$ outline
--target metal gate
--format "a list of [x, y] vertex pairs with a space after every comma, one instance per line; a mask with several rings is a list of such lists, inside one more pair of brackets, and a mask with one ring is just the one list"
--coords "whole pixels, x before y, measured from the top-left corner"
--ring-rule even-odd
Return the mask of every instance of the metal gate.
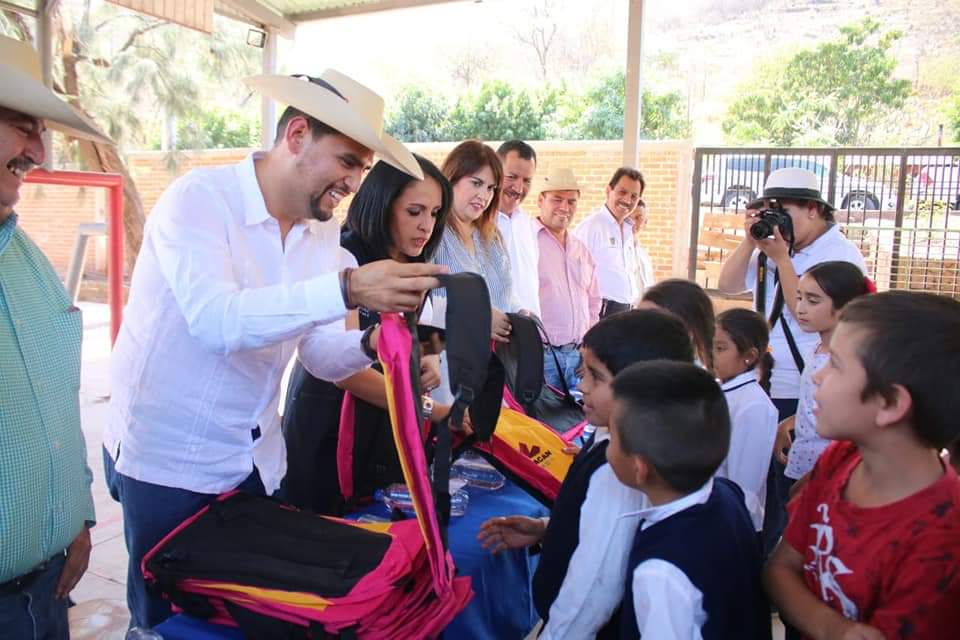
[[880, 290], [901, 289], [929, 291], [960, 299], [960, 148], [698, 148], [695, 152], [692, 192], [692, 216], [688, 275], [707, 289], [716, 289], [720, 267], [725, 257], [742, 241], [744, 205], [761, 193], [764, 182], [771, 171], [785, 167], [803, 167], [815, 173], [827, 200], [836, 206], [835, 218], [848, 238], [860, 248], [866, 259], [869, 274]]

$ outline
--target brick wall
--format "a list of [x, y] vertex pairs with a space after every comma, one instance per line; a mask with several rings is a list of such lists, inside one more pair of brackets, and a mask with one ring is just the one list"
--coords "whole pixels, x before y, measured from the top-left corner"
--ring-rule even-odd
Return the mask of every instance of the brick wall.
[[[641, 236], [641, 242], [649, 251], [659, 278], [685, 274], [689, 233], [690, 184], [692, 148], [689, 144], [676, 142], [645, 142], [640, 146], [640, 167], [648, 184], [644, 197], [650, 222]], [[59, 272], [66, 272], [77, 223], [103, 220], [107, 198], [97, 189], [81, 189], [29, 185], [24, 188], [21, 201], [17, 208], [26, 229], [48, 255]], [[574, 142], [533, 142], [539, 157], [538, 172], [548, 172], [552, 166], [570, 167], [585, 186], [578, 210], [577, 221], [604, 203], [604, 187], [621, 162], [623, 144], [619, 141], [578, 141]], [[140, 152], [128, 155], [128, 164], [148, 214], [167, 185], [176, 177], [193, 168], [237, 162], [248, 154], [248, 149], [179, 152], [172, 164], [166, 152]], [[425, 143], [409, 145], [412, 150], [439, 164], [455, 143]], [[105, 239], [92, 242], [86, 262], [86, 271], [102, 273], [106, 265]], [[536, 199], [530, 196], [524, 206], [528, 213], [536, 214]], [[348, 204], [344, 201], [337, 212], [342, 216]]]
[[[21, 189], [21, 198], [16, 208], [19, 217], [18, 223], [48, 256], [58, 272], [64, 275], [70, 258], [78, 224], [106, 221], [107, 199], [106, 190], [99, 188], [83, 188], [35, 184], [26, 184]], [[88, 241], [85, 263], [85, 272], [105, 272], [107, 261], [106, 237], [92, 238]]]

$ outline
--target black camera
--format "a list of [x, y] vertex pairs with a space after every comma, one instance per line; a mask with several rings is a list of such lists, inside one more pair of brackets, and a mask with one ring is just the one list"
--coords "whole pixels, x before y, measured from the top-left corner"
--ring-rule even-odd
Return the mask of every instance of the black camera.
[[793, 232], [792, 219], [784, 208], [779, 203], [775, 203], [769, 208], [761, 210], [755, 215], [758, 219], [750, 228], [750, 233], [752, 237], [758, 240], [767, 238], [773, 236], [775, 227], [779, 227], [781, 236], [790, 243], [793, 236]]

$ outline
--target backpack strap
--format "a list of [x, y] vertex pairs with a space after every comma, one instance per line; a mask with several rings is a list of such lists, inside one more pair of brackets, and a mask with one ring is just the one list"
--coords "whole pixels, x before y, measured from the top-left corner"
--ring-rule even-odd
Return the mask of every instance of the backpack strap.
[[495, 426], [500, 399], [496, 397], [496, 390], [486, 383], [491, 368], [490, 329], [492, 318], [492, 309], [486, 284], [480, 275], [466, 272], [439, 276], [442, 285], [446, 290], [447, 303], [446, 312], [446, 347], [450, 388], [454, 398], [449, 418], [452, 424], [461, 425], [466, 410], [471, 408], [471, 421], [475, 432], [481, 440], [488, 440]]
[[[772, 331], [776, 324], [783, 316], [783, 310], [785, 302], [782, 288], [779, 283], [778, 274], [775, 275], [776, 289], [773, 306], [769, 320], [770, 331]], [[781, 324], [792, 357], [799, 372], [803, 372], [805, 364], [788, 323], [784, 317]]]
[[[450, 388], [454, 396], [450, 414], [436, 428], [436, 444], [434, 453], [432, 485], [443, 542], [447, 545], [447, 529], [450, 517], [449, 475], [453, 455], [450, 425], [462, 426], [465, 413], [469, 409], [475, 437], [482, 440], [490, 440], [497, 421], [503, 385], [503, 368], [490, 367], [495, 356], [491, 353], [489, 340], [492, 317], [492, 309], [488, 289], [482, 277], [476, 274], [465, 272], [439, 276], [440, 283], [446, 290], [446, 347]], [[489, 375], [492, 368], [494, 375]]]
[[512, 328], [510, 343], [497, 343], [495, 350], [501, 360], [507, 357], [514, 369], [510, 388], [514, 397], [528, 415], [532, 414], [534, 403], [540, 396], [543, 387], [544, 373], [543, 345], [535, 319], [521, 314], [508, 313]]
[[561, 390], [566, 398], [572, 398], [572, 395], [563, 373], [563, 368], [560, 363], [555, 348], [549, 340], [547, 332], [540, 319], [535, 316], [530, 316], [542, 337], [541, 342], [545, 351], [549, 350], [558, 372], [560, 372], [560, 377], [562, 389]]

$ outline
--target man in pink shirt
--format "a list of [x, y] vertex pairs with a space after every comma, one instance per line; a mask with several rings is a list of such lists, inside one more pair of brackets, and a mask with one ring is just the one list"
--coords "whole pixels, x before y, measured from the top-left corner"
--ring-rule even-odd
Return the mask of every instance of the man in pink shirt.
[[598, 320], [601, 304], [595, 261], [586, 245], [567, 230], [575, 215], [580, 195], [580, 187], [572, 171], [558, 167], [541, 180], [538, 201], [540, 214], [534, 225], [539, 251], [538, 265], [540, 280], [539, 294], [542, 320], [550, 343], [555, 346], [559, 367], [550, 353], [545, 354], [545, 376], [547, 383], [560, 389], [575, 389], [578, 383], [576, 372], [580, 360], [578, 346], [587, 330]]

